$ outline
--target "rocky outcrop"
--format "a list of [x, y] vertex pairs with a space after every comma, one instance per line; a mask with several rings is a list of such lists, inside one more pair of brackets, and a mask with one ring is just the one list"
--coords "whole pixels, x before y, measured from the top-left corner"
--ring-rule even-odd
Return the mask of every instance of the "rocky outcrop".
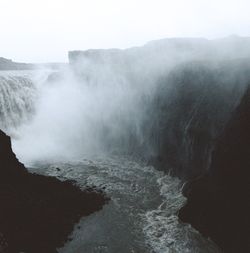
[[17, 253], [21, 252], [30, 253], [52, 253], [57, 252], [56, 248], [63, 246], [68, 236], [72, 231], [75, 223], [79, 221], [82, 216], [88, 215], [95, 211], [100, 210], [107, 200], [101, 193], [88, 189], [82, 191], [70, 181], [66, 181], [62, 182], [55, 178], [38, 175], [29, 173], [24, 166], [17, 159], [15, 155], [12, 151], [10, 138], [0, 130], [0, 201], [1, 205], [0, 212], [0, 252]]
[[214, 151], [212, 155], [211, 165], [209, 171], [206, 175], [188, 183], [184, 188], [184, 194], [187, 198], [187, 204], [179, 211], [179, 216], [182, 221], [190, 223], [205, 236], [209, 237], [213, 240], [226, 252], [234, 253], [237, 252], [241, 253], [250, 252], [250, 130], [250, 89], [248, 89], [241, 101], [240, 104], [218, 140]]

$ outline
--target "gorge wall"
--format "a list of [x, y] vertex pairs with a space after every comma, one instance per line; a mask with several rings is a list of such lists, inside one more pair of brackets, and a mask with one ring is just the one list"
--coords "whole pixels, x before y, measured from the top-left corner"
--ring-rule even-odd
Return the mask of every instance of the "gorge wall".
[[[242, 253], [250, 251], [250, 173], [250, 151], [249, 147], [250, 111], [250, 62], [249, 39], [232, 38], [218, 41], [195, 40], [183, 41], [173, 40], [151, 43], [140, 49], [102, 51], [94, 50], [83, 52], [73, 52], [69, 54], [71, 66], [79, 77], [88, 80], [92, 79], [91, 75], [85, 74], [86, 62], [96, 65], [109, 67], [109, 71], [117, 73], [117, 62], [124, 60], [122, 66], [118, 72], [134, 89], [138, 89], [140, 95], [136, 97], [142, 115], [135, 131], [130, 125], [123, 136], [114, 136], [112, 141], [106, 139], [107, 143], [123, 143], [123, 147], [134, 155], [145, 158], [148, 162], [163, 170], [181, 178], [186, 184], [183, 192], [187, 199], [187, 204], [179, 211], [179, 216], [182, 221], [190, 223], [205, 236], [209, 237], [217, 243], [224, 252], [238, 252]], [[144, 71], [138, 73], [137, 64], [140, 60]], [[137, 54], [136, 58], [131, 58], [130, 52], [134, 50]], [[156, 48], [166, 53], [159, 56]], [[141, 92], [139, 87], [144, 87], [148, 92]], [[165, 56], [173, 57], [173, 61], [166, 60]], [[158, 62], [154, 57], [161, 61], [161, 67], [158, 69]], [[141, 51], [147, 51], [146, 57]]]
[[[62, 73], [53, 73], [39, 86], [31, 84], [29, 79], [0, 76], [0, 112], [1, 128], [16, 128], [17, 135], [13, 135], [16, 150], [22, 158], [32, 162], [64, 159], [81, 158], [88, 152], [92, 155], [101, 154], [110, 155], [114, 154], [127, 155], [144, 160], [167, 173], [177, 176], [187, 183], [184, 192], [188, 199], [187, 205], [180, 211], [180, 217], [184, 222], [189, 222], [206, 236], [212, 237], [226, 252], [247, 252], [249, 233], [246, 226], [250, 223], [247, 214], [249, 201], [248, 146], [249, 109], [250, 59], [250, 38], [231, 37], [219, 40], [191, 39], [170, 39], [151, 42], [142, 47], [123, 50], [118, 49], [77, 51], [69, 53], [69, 67]], [[48, 183], [49, 187], [63, 184], [54, 179], [30, 174], [15, 159], [5, 160], [8, 155], [3, 155], [1, 168], [5, 195], [15, 199], [21, 198], [23, 203], [31, 203], [26, 201], [27, 192], [34, 188], [34, 198], [38, 196], [45, 198], [36, 186], [41, 179], [41, 188]], [[10, 245], [22, 245], [11, 237], [12, 232], [5, 223], [3, 234]], [[2, 216], [6, 217], [13, 205], [24, 213], [19, 200], [12, 203], [3, 210]], [[81, 195], [70, 183], [66, 183], [68, 192], [76, 191]], [[52, 205], [54, 195], [44, 205]], [[30, 119], [32, 115], [31, 124], [20, 124]], [[28, 234], [23, 249], [28, 245]], [[13, 155], [8, 144], [8, 153]], [[7, 137], [2, 133], [3, 142]], [[104, 203], [103, 197], [98, 208]], [[62, 200], [58, 205], [63, 208]], [[20, 197], [18, 191], [25, 194]]]
[[242, 99], [240, 104], [235, 111], [218, 139], [212, 155], [212, 161], [208, 172], [203, 176], [187, 184], [184, 189], [184, 194], [187, 198], [187, 204], [180, 210], [179, 215], [182, 221], [191, 223], [194, 227], [217, 243], [226, 252], [250, 252], [250, 184], [250, 120], [250, 89], [248, 89]]
[[169, 171], [183, 179], [192, 179], [206, 172], [209, 168], [213, 149], [217, 138], [224, 128], [232, 113], [238, 104], [250, 81], [249, 39], [232, 38], [211, 41], [200, 39], [173, 39], [151, 42], [143, 47], [124, 50], [113, 49], [109, 50], [93, 50], [69, 52], [69, 60], [71, 68], [82, 84], [86, 83], [91, 87], [99, 87], [104, 90], [103, 98], [105, 99], [105, 90], [112, 83], [114, 95], [117, 86], [122, 86], [123, 90], [118, 94], [121, 98], [112, 108], [113, 112], [110, 116], [108, 122], [102, 121], [104, 125], [101, 129], [101, 144], [105, 150], [119, 152], [141, 157], [162, 170]]

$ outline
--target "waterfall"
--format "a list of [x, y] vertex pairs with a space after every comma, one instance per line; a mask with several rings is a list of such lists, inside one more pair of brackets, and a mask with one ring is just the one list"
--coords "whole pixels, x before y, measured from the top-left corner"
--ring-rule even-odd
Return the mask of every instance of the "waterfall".
[[21, 125], [21, 124], [30, 120], [35, 111], [36, 89], [34, 84], [29, 76], [23, 75], [18, 75], [11, 73], [5, 73], [0, 75], [0, 128], [8, 131], [13, 128], [16, 128]]
[[[191, 40], [180, 43], [171, 41], [149, 44], [143, 47], [124, 50], [90, 50], [83, 52], [71, 52], [69, 56], [70, 64], [63, 69], [45, 79], [38, 85], [31, 76], [13, 74], [1, 77], [1, 114], [2, 128], [16, 128], [13, 144], [14, 151], [22, 162], [65, 160], [80, 158], [86, 155], [109, 154], [130, 155], [144, 159], [165, 170], [171, 169], [175, 171], [175, 175], [186, 178], [195, 177], [208, 168], [211, 153], [213, 149], [214, 142], [221, 132], [249, 82], [250, 76], [249, 70], [250, 66], [248, 59], [241, 59], [239, 54], [234, 50], [234, 59], [217, 53], [223, 46], [218, 46], [214, 52], [218, 56], [213, 58], [212, 54], [207, 54], [216, 47], [209, 42], [206, 48], [202, 42], [200, 48]], [[190, 46], [185, 47], [181, 44]]]

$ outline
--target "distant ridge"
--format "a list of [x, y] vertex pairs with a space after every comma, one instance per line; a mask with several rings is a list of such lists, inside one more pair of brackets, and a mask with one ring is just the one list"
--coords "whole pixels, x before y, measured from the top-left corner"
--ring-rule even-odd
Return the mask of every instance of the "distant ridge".
[[28, 70], [36, 68], [34, 64], [25, 63], [21, 63], [13, 62], [12, 60], [1, 57], [0, 58], [0, 70]]
[[54, 63], [23, 63], [15, 62], [10, 59], [5, 59], [7, 58], [0, 57], [0, 71], [3, 70], [31, 70], [43, 68], [58, 69], [67, 65], [66, 63], [52, 62]]
[[[74, 64], [83, 59], [88, 59], [102, 61], [110, 60], [111, 58], [115, 61], [122, 58], [128, 58], [134, 61], [136, 57], [140, 58], [142, 54], [146, 54], [150, 56], [152, 52], [154, 54], [159, 51], [158, 57], [163, 54], [168, 55], [172, 55], [173, 52], [182, 52], [183, 54], [191, 52], [199, 58], [212, 59], [225, 59], [246, 58], [250, 56], [250, 37], [243, 37], [235, 35], [225, 37], [216, 39], [209, 39], [197, 37], [183, 38], [166, 38], [157, 40], [153, 40], [148, 42], [141, 46], [133, 47], [128, 48], [124, 49], [113, 48], [109, 49], [99, 49], [77, 50], [69, 51], [68, 54], [69, 63]], [[136, 55], [134, 54], [136, 51]]]

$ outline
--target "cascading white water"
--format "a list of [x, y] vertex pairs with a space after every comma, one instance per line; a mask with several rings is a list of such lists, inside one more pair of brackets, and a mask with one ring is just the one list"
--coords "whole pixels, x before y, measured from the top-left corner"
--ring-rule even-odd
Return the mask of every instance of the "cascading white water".
[[204, 238], [195, 230], [190, 225], [180, 223], [177, 216], [177, 212], [184, 203], [185, 199], [181, 193], [181, 188], [182, 184], [179, 179], [166, 175], [162, 172], [156, 170], [152, 167], [135, 161], [129, 157], [121, 156], [96, 157], [75, 160], [74, 162], [58, 163], [48, 166], [34, 168], [33, 170], [46, 175], [55, 176], [63, 180], [68, 179], [76, 181], [78, 185], [84, 189], [87, 186], [93, 186], [103, 190], [112, 200], [105, 206], [103, 210], [94, 214], [87, 218], [83, 218], [80, 223], [81, 228], [75, 230], [72, 236], [73, 240], [68, 242], [63, 248], [58, 251], [61, 253], [118, 253], [213, 253], [221, 253], [215, 244]]
[[[14, 149], [18, 156], [23, 162], [28, 163], [45, 160], [68, 160], [72, 158], [80, 157], [84, 154], [115, 153], [136, 153], [139, 149], [148, 156], [157, 154], [155, 146], [159, 144], [158, 140], [163, 137], [157, 134], [167, 128], [159, 121], [165, 121], [167, 113], [172, 113], [179, 108], [159, 114], [159, 120], [154, 117], [161, 105], [156, 108], [156, 112], [150, 108], [156, 92], [163, 93], [162, 101], [178, 95], [175, 91], [167, 99], [168, 87], [168, 81], [163, 81], [164, 89], [159, 86], [159, 79], [166, 78], [176, 66], [190, 60], [195, 61], [209, 59], [204, 65], [213, 66], [211, 50], [215, 52], [218, 60], [225, 59], [223, 55], [217, 54], [221, 46], [215, 50], [214, 44], [209, 44], [209, 41], [200, 40], [194, 41], [188, 39], [183, 41], [173, 40], [150, 43], [144, 47], [125, 50], [90, 50], [73, 59], [69, 68], [64, 68], [59, 74], [59, 78], [47, 78], [35, 85], [37, 90], [38, 98], [35, 102], [36, 112], [30, 123], [19, 128], [15, 133], [18, 138], [13, 139]], [[26, 99], [32, 102], [34, 97], [21, 88], [20, 93], [25, 93]], [[153, 124], [159, 122], [159, 126], [155, 129]], [[150, 141], [155, 138], [155, 145]], [[9, 98], [13, 101], [16, 99]]]
[[[83, 238], [78, 238], [61, 252], [74, 252], [75, 247], [79, 249], [89, 249], [88, 253], [93, 252], [106, 252], [110, 253], [123, 252], [150, 252], [154, 253], [177, 252], [200, 253], [219, 252], [215, 245], [202, 237], [190, 227], [179, 223], [176, 213], [184, 202], [183, 197], [180, 192], [180, 185], [178, 180], [163, 174], [152, 167], [142, 166], [132, 161], [126, 156], [113, 160], [108, 158], [118, 150], [124, 155], [127, 150], [133, 150], [137, 144], [145, 152], [151, 152], [151, 145], [145, 141], [145, 136], [142, 129], [149, 129], [148, 133], [153, 140], [155, 134], [150, 127], [154, 120], [154, 111], [149, 112], [148, 107], [158, 87], [156, 84], [159, 77], [166, 75], [178, 63], [182, 63], [186, 60], [197, 59], [197, 55], [192, 51], [184, 52], [172, 47], [164, 54], [162, 49], [157, 50], [149, 44], [146, 48], [135, 54], [135, 48], [127, 52], [125, 57], [112, 58], [109, 54], [101, 55], [101, 59], [84, 59], [77, 63], [73, 70], [64, 69], [61, 78], [48, 78], [48, 72], [44, 72], [42, 81], [36, 78], [21, 74], [11, 73], [0, 76], [0, 126], [12, 135], [13, 148], [19, 159], [27, 165], [40, 165], [34, 171], [64, 178], [77, 180], [78, 184], [84, 187], [89, 185], [93, 185], [104, 189], [111, 198], [111, 204], [101, 212], [83, 221], [83, 228], [79, 233]], [[168, 107], [172, 110], [157, 114], [160, 118], [156, 131], [161, 131], [167, 129], [166, 125], [162, 125], [170, 112], [175, 115], [176, 103]], [[166, 99], [169, 85], [164, 83], [167, 88], [159, 91], [163, 93], [162, 102]], [[95, 159], [101, 154], [106, 154], [105, 160], [100, 161]], [[89, 233], [86, 229], [95, 227], [97, 233]], [[90, 156], [95, 158], [86, 162], [82, 159]], [[114, 230], [109, 238], [108, 230]], [[98, 233], [99, 237], [96, 242], [94, 236]], [[178, 93], [173, 86], [174, 96]], [[171, 99], [172, 93], [167, 98]], [[103, 216], [108, 222], [103, 221]]]
[[[36, 112], [29, 125], [24, 125], [18, 129], [18, 137], [13, 140], [14, 150], [22, 161], [27, 164], [38, 161], [47, 160], [68, 160], [77, 157], [82, 157], [83, 154], [96, 153], [108, 153], [112, 152], [127, 153], [130, 149], [132, 153], [136, 145], [140, 146], [144, 145], [144, 138], [142, 134], [143, 121], [146, 114], [147, 101], [153, 96], [154, 82], [157, 78], [150, 72], [146, 73], [142, 70], [135, 70], [127, 72], [123, 67], [118, 64], [114, 64], [113, 59], [111, 63], [105, 64], [93, 61], [81, 62], [80, 66], [83, 66], [83, 76], [79, 78], [71, 69], [64, 69], [61, 73], [61, 78], [47, 78], [40, 86], [36, 85], [39, 98], [36, 102]], [[151, 149], [148, 145], [145, 149]], [[157, 67], [154, 67], [154, 73]]]
[[[61, 80], [51, 82], [46, 78], [39, 84], [26, 77], [18, 78], [9, 75], [7, 80], [15, 80], [14, 85], [10, 86], [11, 82], [3, 83], [3, 87], [7, 86], [5, 95], [12, 107], [20, 96], [24, 101], [28, 100], [30, 106], [34, 110], [27, 110], [24, 103], [18, 104], [27, 118], [31, 116], [29, 124], [22, 124], [23, 118], [15, 118], [20, 126], [9, 123], [5, 126], [10, 129], [16, 125], [16, 134], [13, 139], [14, 149], [22, 161], [38, 161], [51, 164], [48, 168], [40, 164], [34, 171], [77, 181], [83, 188], [87, 186], [96, 186], [103, 189], [112, 200], [108, 207], [93, 217], [82, 221], [82, 229], [74, 235], [75, 239], [59, 252], [75, 252], [85, 250], [89, 253], [93, 252], [107, 252], [111, 253], [122, 252], [146, 252], [150, 253], [175, 252], [180, 249], [190, 253], [195, 249], [198, 253], [219, 252], [214, 244], [204, 239], [195, 231], [191, 227], [179, 224], [176, 212], [185, 201], [180, 193], [179, 180], [167, 176], [163, 178], [163, 173], [157, 171], [153, 168], [131, 161], [129, 157], [114, 157], [89, 160], [75, 160], [85, 156], [82, 151], [93, 150], [95, 154], [102, 145], [107, 147], [108, 142], [117, 140], [117, 136], [127, 133], [132, 124], [139, 127], [141, 109], [139, 99], [145, 94], [138, 92], [138, 88], [128, 87], [128, 84], [120, 85], [116, 82], [106, 82], [104, 87], [100, 79], [93, 85], [75, 79], [70, 72]], [[63, 163], [56, 163], [52, 160], [59, 154], [64, 154]], [[6, 117], [15, 116], [17, 108], [14, 106]], [[111, 128], [110, 135], [102, 137], [104, 128]], [[93, 226], [93, 221], [97, 230], [93, 233], [88, 232]], [[164, 187], [168, 187], [168, 192], [164, 191]], [[122, 147], [123, 143], [115, 143]], [[22, 84], [20, 80], [26, 80]]]
[[19, 127], [21, 124], [30, 120], [35, 111], [35, 102], [37, 94], [35, 85], [34, 85], [32, 80], [28, 76], [12, 73], [1, 73], [0, 78], [0, 128], [8, 131], [11, 129]]
[[[19, 127], [17, 131], [19, 135], [14, 138], [14, 148], [20, 158], [25, 158], [29, 161], [43, 161], [31, 171], [56, 176], [62, 179], [73, 179], [82, 187], [95, 186], [99, 189], [103, 189], [112, 200], [101, 212], [81, 221], [82, 228], [74, 234], [74, 240], [59, 251], [65, 253], [81, 252], [85, 251], [89, 253], [95, 252], [122, 253], [133, 252], [150, 253], [181, 252], [193, 253], [194, 249], [198, 253], [220, 252], [211, 241], [205, 239], [189, 226], [178, 223], [177, 212], [185, 200], [180, 192], [180, 180], [167, 176], [151, 167], [138, 163], [128, 157], [107, 156], [90, 159], [82, 159], [88, 157], [81, 152], [95, 148], [94, 144], [100, 147], [102, 128], [111, 127], [113, 136], [111, 140], [120, 135], [120, 131], [126, 131], [126, 124], [139, 122], [142, 118], [136, 117], [140, 105], [137, 100], [142, 95], [135, 90], [109, 83], [105, 86], [101, 86], [101, 80], [92, 86], [87, 83], [77, 81], [72, 77], [70, 72], [62, 81], [51, 82], [46, 79], [39, 85], [31, 86], [39, 95], [36, 100], [31, 101], [35, 104], [36, 111], [30, 123]], [[57, 154], [71, 154], [58, 163], [52, 161]], [[22, 92], [29, 98], [29, 93], [24, 93], [25, 85]], [[76, 157], [72, 156], [77, 153]], [[122, 125], [123, 129], [119, 129]]]

